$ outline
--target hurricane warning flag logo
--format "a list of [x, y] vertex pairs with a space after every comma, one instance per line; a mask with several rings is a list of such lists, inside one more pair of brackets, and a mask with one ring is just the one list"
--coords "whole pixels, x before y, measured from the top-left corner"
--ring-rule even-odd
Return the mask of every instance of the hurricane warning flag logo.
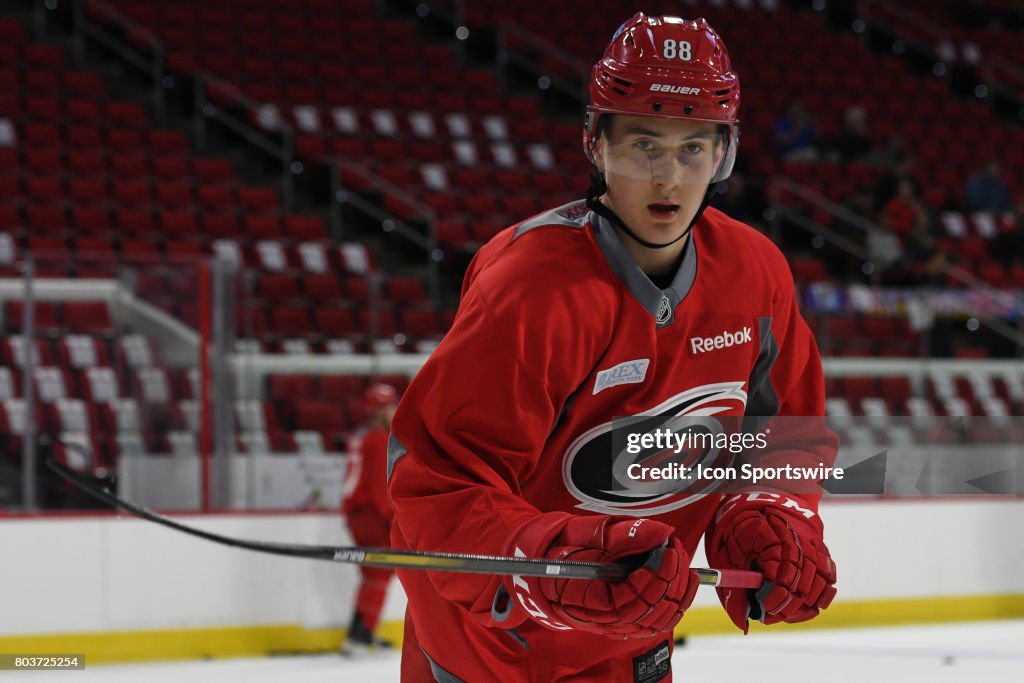
[[677, 433], [688, 432], [715, 436], [726, 433], [726, 429], [718, 415], [725, 413], [740, 421], [748, 398], [741, 381], [705, 385], [682, 392], [649, 410], [634, 416], [604, 423], [580, 435], [569, 447], [563, 461], [563, 480], [569, 492], [580, 502], [576, 508], [614, 515], [647, 516], [664, 513], [690, 504], [718, 486], [718, 482], [709, 480], [691, 481], [672, 479], [643, 480], [633, 479], [627, 474], [631, 465], [640, 464], [646, 467], [661, 467], [671, 464], [711, 467], [729, 466], [734, 456], [726, 449], [710, 448], [680, 451], [648, 449], [630, 453], [626, 448], [622, 432], [639, 429], [670, 429]]

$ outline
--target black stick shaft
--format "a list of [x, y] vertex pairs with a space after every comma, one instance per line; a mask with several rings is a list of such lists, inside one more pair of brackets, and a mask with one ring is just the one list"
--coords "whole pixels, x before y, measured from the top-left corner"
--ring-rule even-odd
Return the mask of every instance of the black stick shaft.
[[[575, 579], [623, 580], [631, 570], [622, 564], [577, 562], [524, 558], [356, 547], [341, 547], [289, 544], [231, 538], [182, 524], [152, 511], [125, 501], [106, 489], [96, 486], [68, 467], [51, 459], [46, 464], [52, 471], [86, 493], [111, 506], [128, 512], [138, 517], [184, 533], [227, 546], [278, 555], [399, 569], [411, 569], [480, 574], [542, 576]], [[726, 586], [728, 572], [710, 569], [695, 569], [702, 585]]]

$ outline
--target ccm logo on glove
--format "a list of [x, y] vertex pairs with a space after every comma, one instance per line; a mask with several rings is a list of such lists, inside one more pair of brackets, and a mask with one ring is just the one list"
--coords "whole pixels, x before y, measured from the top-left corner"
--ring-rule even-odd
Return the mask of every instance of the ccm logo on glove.
[[734, 506], [742, 502], [753, 503], [773, 503], [792, 510], [807, 519], [812, 519], [816, 517], [816, 513], [793, 499], [776, 493], [764, 492], [755, 492], [746, 494], [735, 495], [729, 498], [720, 507], [716, 514], [715, 520], [716, 524], [735, 507]]
[[[530, 588], [526, 581], [519, 575], [512, 575], [512, 580], [516, 597], [520, 604], [530, 617], [547, 627], [556, 630], [571, 630], [572, 627], [560, 623], [550, 619], [548, 615], [539, 607], [530, 595]], [[514, 551], [515, 557], [528, 557], [520, 548], [516, 547]]]
[[696, 573], [689, 569], [690, 557], [674, 534], [675, 528], [653, 520], [621, 519], [603, 515], [581, 516], [558, 512], [540, 514], [525, 523], [511, 535], [505, 547], [518, 556], [585, 562], [613, 562], [627, 558], [639, 559], [641, 565], [620, 582], [544, 577], [513, 576], [505, 585], [530, 617], [547, 628], [558, 630], [574, 629], [616, 638], [646, 638], [672, 629], [694, 598], [699, 582]]
[[707, 555], [712, 568], [756, 570], [763, 574], [764, 584], [756, 591], [718, 590], [719, 598], [734, 624], [746, 633], [750, 617], [768, 624], [782, 622], [795, 623], [812, 619], [835, 598], [836, 568], [823, 539], [823, 528], [820, 518], [814, 511], [796, 499], [774, 493], [756, 492], [728, 497], [722, 504], [706, 542]]

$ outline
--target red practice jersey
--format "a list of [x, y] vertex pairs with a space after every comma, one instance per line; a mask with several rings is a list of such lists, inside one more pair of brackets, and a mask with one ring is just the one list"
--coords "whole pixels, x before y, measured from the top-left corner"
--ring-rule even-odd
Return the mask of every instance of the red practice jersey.
[[342, 500], [342, 512], [351, 519], [356, 513], [372, 514], [384, 522], [389, 522], [394, 515], [387, 497], [386, 462], [388, 431], [380, 428], [360, 430], [349, 439]]
[[[451, 330], [413, 381], [396, 414], [388, 456], [389, 493], [396, 513], [391, 542], [398, 548], [499, 555], [511, 533], [539, 511], [650, 517], [674, 526], [684, 546], [692, 554], [722, 498], [672, 489], [679, 482], [639, 483], [624, 477], [623, 452], [614, 453], [609, 440], [613, 418], [642, 415], [821, 416], [824, 408], [824, 382], [815, 340], [799, 314], [789, 267], [777, 247], [757, 231], [709, 207], [695, 225], [674, 280], [661, 290], [639, 269], [608, 222], [576, 202], [545, 213], [503, 231], [479, 251], [466, 276], [461, 307]], [[671, 651], [671, 633], [640, 640], [616, 640], [577, 631], [551, 631], [531, 620], [519, 604], [503, 615], [494, 605], [501, 578], [463, 574], [399, 571], [409, 599], [406, 632], [429, 658], [424, 667], [440, 680], [523, 682], [588, 681], [650, 683], [669, 679], [665, 658]], [[823, 429], [820, 437], [782, 455], [792, 465], [831, 465], [836, 447], [835, 435]], [[816, 509], [817, 497], [808, 494], [803, 501]]]

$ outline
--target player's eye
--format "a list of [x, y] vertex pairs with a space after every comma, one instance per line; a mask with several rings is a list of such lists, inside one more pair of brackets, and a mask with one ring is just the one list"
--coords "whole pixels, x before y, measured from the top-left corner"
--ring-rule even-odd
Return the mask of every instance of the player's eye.
[[655, 150], [654, 144], [651, 140], [643, 139], [635, 141], [634, 145], [637, 149], [649, 152]]
[[683, 149], [686, 154], [694, 155], [702, 153], [704, 151], [704, 147], [702, 144], [696, 143], [691, 142], [684, 145]]

